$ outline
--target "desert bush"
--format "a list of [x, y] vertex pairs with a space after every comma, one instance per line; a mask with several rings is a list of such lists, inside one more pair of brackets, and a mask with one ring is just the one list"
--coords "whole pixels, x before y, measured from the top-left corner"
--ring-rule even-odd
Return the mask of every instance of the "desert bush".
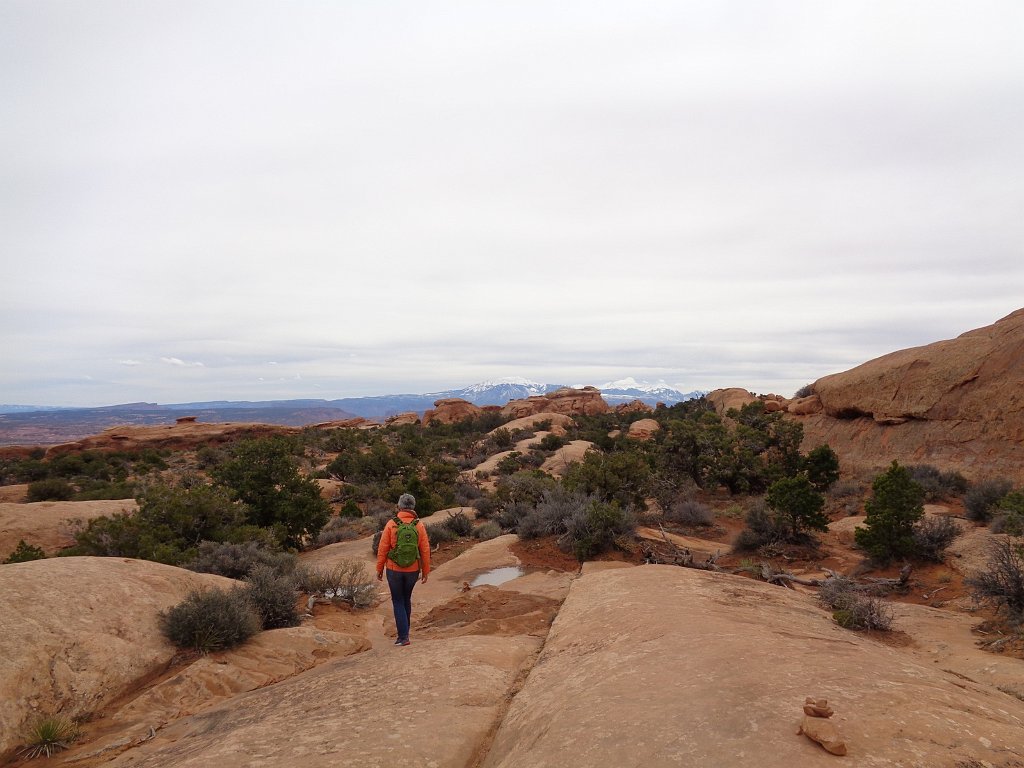
[[799, 388], [794, 394], [794, 398], [797, 399], [801, 398], [808, 397], [814, 393], [813, 383], [809, 383]]
[[891, 606], [877, 597], [866, 595], [859, 591], [851, 580], [839, 577], [826, 580], [819, 589], [819, 600], [833, 611], [833, 617], [840, 626], [850, 629], [887, 631], [891, 629], [893, 614]]
[[376, 593], [376, 587], [374, 579], [362, 562], [342, 559], [330, 567], [314, 567], [301, 565], [296, 568], [295, 581], [297, 588], [304, 593], [344, 601], [358, 608], [364, 608], [371, 604]]
[[53, 501], [67, 501], [72, 499], [76, 492], [74, 487], [67, 481], [61, 478], [48, 478], [29, 483], [27, 491], [28, 502]]
[[339, 517], [356, 518], [362, 517], [362, 511], [354, 499], [349, 498], [338, 512]]
[[234, 579], [243, 579], [259, 567], [269, 568], [279, 574], [288, 574], [295, 568], [296, 556], [293, 554], [270, 549], [256, 541], [248, 541], [241, 543], [202, 541], [197, 549], [196, 556], [184, 566], [196, 572], [211, 573]]
[[518, 451], [513, 451], [498, 461], [495, 467], [496, 472], [502, 475], [511, 475], [521, 470], [524, 466], [524, 458], [522, 453]]
[[19, 752], [20, 756], [27, 759], [33, 759], [44, 756], [49, 757], [58, 752], [68, 748], [73, 741], [78, 738], [80, 731], [76, 723], [69, 719], [62, 716], [50, 716], [37, 719], [29, 728], [25, 735], [26, 744]]
[[976, 599], [993, 605], [997, 611], [1005, 612], [1012, 622], [1024, 622], [1024, 547], [1008, 540], [999, 540], [993, 543], [986, 568], [968, 577], [966, 583], [973, 589]]
[[79, 490], [73, 495], [72, 500], [77, 501], [106, 500], [131, 499], [136, 496], [137, 488], [135, 483], [123, 481], [118, 482], [96, 481], [79, 482]]
[[261, 622], [260, 616], [243, 588], [235, 588], [229, 591], [214, 589], [191, 592], [184, 601], [160, 614], [160, 627], [165, 637], [178, 647], [192, 649], [206, 653], [233, 647], [242, 643], [260, 630]]
[[675, 501], [664, 511], [663, 516], [666, 521], [683, 525], [706, 527], [714, 524], [714, 513], [708, 506], [697, 501], [684, 499]]
[[472, 537], [482, 541], [486, 541], [502, 535], [502, 531], [500, 525], [494, 521], [487, 521], [473, 529]]
[[834, 499], [841, 499], [855, 497], [859, 498], [864, 492], [864, 486], [859, 482], [850, 480], [840, 481], [835, 483], [829, 488], [828, 493], [829, 498]]
[[559, 537], [560, 545], [569, 550], [582, 562], [610, 548], [618, 537], [630, 534], [635, 530], [635, 521], [632, 514], [614, 502], [591, 501], [585, 510], [581, 510], [575, 513], [565, 521], [566, 532]]
[[733, 546], [738, 551], [755, 551], [763, 547], [775, 545], [785, 541], [788, 535], [788, 528], [785, 523], [769, 512], [764, 502], [758, 499], [748, 510], [745, 518], [746, 528], [738, 534]]
[[552, 433], [548, 433], [540, 440], [538, 445], [540, 450], [545, 451], [555, 451], [567, 444], [566, 439], [559, 435]]
[[568, 490], [599, 497], [606, 502], [618, 502], [621, 507], [646, 508], [645, 499], [649, 490], [652, 472], [650, 466], [644, 456], [636, 450], [623, 451], [607, 454], [592, 450], [586, 453], [582, 462], [570, 464], [562, 483]]
[[456, 541], [460, 536], [443, 522], [426, 526], [427, 533], [431, 546], [436, 546], [440, 544]]
[[1003, 496], [998, 505], [999, 512], [993, 520], [991, 526], [991, 530], [996, 533], [1003, 533], [1015, 536], [1024, 536], [1024, 491], [1013, 491]]
[[498, 449], [503, 450], [510, 448], [513, 444], [513, 437], [509, 429], [505, 427], [500, 427], [491, 434], [491, 439], [493, 443]]
[[478, 519], [487, 519], [491, 517], [501, 509], [502, 504], [496, 497], [489, 495], [485, 495], [472, 501], [472, 505], [476, 511]]
[[924, 464], [907, 467], [912, 480], [923, 488], [925, 495], [925, 499], [929, 501], [942, 500], [960, 496], [967, 490], [968, 486], [967, 480], [959, 473], [954, 471], [943, 472], [931, 465]]
[[454, 494], [455, 503], [459, 506], [472, 506], [474, 501], [482, 497], [483, 492], [479, 486], [473, 483], [462, 481], [455, 483]]
[[951, 518], [943, 516], [929, 516], [921, 519], [914, 524], [912, 532], [915, 553], [918, 557], [936, 562], [942, 562], [945, 550], [962, 531], [956, 522]]
[[462, 512], [457, 512], [452, 514], [441, 524], [453, 532], [456, 536], [460, 537], [469, 536], [473, 529], [473, 523], [469, 516]]
[[294, 577], [290, 575], [283, 575], [270, 566], [260, 565], [254, 568], [245, 579], [247, 583], [246, 593], [260, 617], [262, 629], [269, 629], [296, 626], [301, 622], [296, 606], [298, 595]]
[[865, 502], [866, 519], [864, 527], [858, 527], [855, 531], [855, 542], [877, 562], [888, 562], [894, 558], [910, 556], [915, 554], [914, 525], [923, 515], [923, 489], [912, 480], [907, 469], [894, 460], [887, 471], [877, 476], [872, 485], [872, 497]]
[[45, 552], [40, 548], [36, 546], [27, 544], [24, 540], [20, 540], [15, 548], [7, 558], [3, 560], [3, 564], [9, 564], [25, 562], [47, 558]]
[[371, 552], [376, 555], [382, 536], [383, 532], [382, 530], [378, 530], [372, 538], [371, 543]]
[[1012, 483], [1004, 479], [982, 481], [970, 488], [964, 496], [964, 504], [968, 519], [980, 522], [990, 522], [1000, 502], [1012, 489]]

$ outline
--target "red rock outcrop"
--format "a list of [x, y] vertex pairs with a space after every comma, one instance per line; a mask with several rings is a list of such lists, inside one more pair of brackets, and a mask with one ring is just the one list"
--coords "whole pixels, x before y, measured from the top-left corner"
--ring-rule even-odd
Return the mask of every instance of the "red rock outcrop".
[[459, 398], [444, 398], [434, 402], [435, 408], [426, 410], [421, 421], [425, 427], [432, 421], [447, 424], [477, 418], [483, 413], [482, 409], [466, 400]]
[[589, 386], [581, 389], [562, 388], [544, 395], [510, 401], [501, 411], [502, 415], [508, 418], [520, 418], [547, 411], [569, 415], [593, 415], [608, 412], [610, 408], [598, 389]]
[[616, 413], [630, 413], [637, 412], [652, 413], [654, 409], [639, 399], [637, 399], [630, 402], [617, 405], [614, 409]]
[[405, 412], [403, 413], [397, 414], [386, 419], [385, 424], [391, 426], [413, 425], [419, 422], [419, 417], [416, 412]]
[[945, 470], [957, 470], [973, 481], [989, 477], [1006, 477], [1017, 483], [1024, 481], [1024, 308], [990, 325], [952, 339], [888, 354], [843, 373], [826, 376], [813, 384], [814, 395], [790, 406], [790, 414], [801, 413], [817, 397], [822, 411], [799, 416], [805, 432], [805, 448], [827, 442], [838, 454], [845, 468], [878, 470], [896, 458], [903, 463], [928, 463]]
[[277, 435], [297, 434], [301, 429], [294, 427], [249, 423], [204, 423], [180, 422], [169, 425], [135, 426], [120, 426], [107, 429], [99, 434], [76, 441], [50, 447], [46, 452], [47, 457], [86, 450], [117, 451], [145, 448], [156, 448], [176, 450], [194, 448], [198, 446]]
[[641, 419], [631, 423], [627, 435], [628, 438], [640, 441], [646, 441], [652, 439], [657, 432], [662, 428], [656, 419]]

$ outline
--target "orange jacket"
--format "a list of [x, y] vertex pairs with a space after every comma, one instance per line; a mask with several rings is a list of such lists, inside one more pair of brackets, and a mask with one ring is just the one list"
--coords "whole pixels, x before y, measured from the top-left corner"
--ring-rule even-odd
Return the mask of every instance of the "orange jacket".
[[383, 573], [385, 568], [396, 571], [405, 572], [415, 572], [421, 570], [424, 577], [430, 572], [430, 544], [425, 526], [418, 518], [414, 512], [402, 509], [398, 511], [397, 516], [404, 522], [410, 522], [415, 520], [418, 533], [419, 560], [410, 566], [403, 567], [388, 558], [388, 553], [397, 545], [397, 527], [394, 519], [389, 520], [383, 530], [377, 552], [377, 574]]

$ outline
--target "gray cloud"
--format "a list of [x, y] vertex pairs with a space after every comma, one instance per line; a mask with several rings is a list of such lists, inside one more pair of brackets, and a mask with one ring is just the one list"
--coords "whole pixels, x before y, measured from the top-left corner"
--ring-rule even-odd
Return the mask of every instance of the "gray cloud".
[[736, 385], [781, 393], [892, 350], [948, 338], [1010, 313], [1024, 296], [1024, 132], [1024, 51], [1018, 43], [1024, 8], [1013, 2], [761, 2], [519, 3], [507, 6], [454, 2], [341, 4], [250, 2], [243, 13], [232, 3], [9, 0], [0, 9], [0, 179], [0, 249], [6, 278], [0, 288], [0, 325], [9, 363], [0, 374], [0, 401], [62, 404], [364, 394], [441, 389], [508, 374], [561, 382], [661, 377], [686, 389]]

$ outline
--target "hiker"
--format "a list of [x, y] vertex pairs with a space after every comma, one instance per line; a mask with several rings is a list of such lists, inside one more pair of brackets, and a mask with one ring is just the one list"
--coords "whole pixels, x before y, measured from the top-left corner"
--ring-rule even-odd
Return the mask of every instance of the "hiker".
[[415, 499], [410, 493], [403, 493], [398, 500], [396, 517], [388, 521], [383, 529], [377, 551], [377, 580], [382, 580], [386, 566], [388, 584], [390, 589], [397, 631], [396, 646], [406, 646], [410, 644], [409, 634], [411, 619], [411, 596], [418, 577], [422, 571], [422, 582], [426, 584], [430, 568], [430, 547], [427, 531], [415, 512]]

